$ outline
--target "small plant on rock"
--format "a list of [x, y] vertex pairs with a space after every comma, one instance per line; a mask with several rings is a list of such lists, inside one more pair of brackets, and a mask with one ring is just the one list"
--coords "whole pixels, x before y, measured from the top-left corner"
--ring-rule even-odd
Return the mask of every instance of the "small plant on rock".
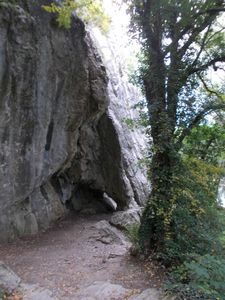
[[130, 254], [133, 256], [137, 256], [140, 251], [139, 238], [138, 234], [139, 230], [139, 225], [137, 224], [133, 225], [131, 225], [127, 227], [127, 235], [129, 239], [132, 244], [131, 248], [130, 249]]
[[85, 0], [63, 0], [60, 4], [52, 3], [49, 5], [44, 5], [43, 7], [47, 12], [52, 13], [56, 13], [57, 17], [58, 26], [68, 29], [71, 27], [72, 14], [74, 12], [80, 17], [87, 23], [91, 23], [97, 26], [104, 32], [108, 32], [110, 22], [110, 18], [105, 14], [101, 1]]

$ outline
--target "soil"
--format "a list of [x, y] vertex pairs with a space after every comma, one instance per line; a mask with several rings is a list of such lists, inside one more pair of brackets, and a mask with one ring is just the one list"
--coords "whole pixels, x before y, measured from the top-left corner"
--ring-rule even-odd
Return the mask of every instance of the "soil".
[[142, 291], [143, 290], [152, 287], [160, 287], [163, 275], [163, 271], [155, 266], [151, 261], [141, 261], [136, 258], [130, 256], [128, 249], [123, 246], [116, 244], [105, 244], [97, 240], [97, 229], [93, 226], [99, 221], [105, 219], [109, 219], [110, 215], [102, 215], [86, 216], [71, 214], [67, 219], [63, 220], [47, 231], [34, 236], [20, 239], [9, 244], [0, 245], [0, 259], [22, 278], [23, 281], [30, 284], [38, 284], [43, 287], [51, 290], [59, 299], [68, 300], [75, 299], [75, 293], [83, 287], [91, 284], [95, 281], [109, 281], [112, 283], [120, 284], [124, 287]]

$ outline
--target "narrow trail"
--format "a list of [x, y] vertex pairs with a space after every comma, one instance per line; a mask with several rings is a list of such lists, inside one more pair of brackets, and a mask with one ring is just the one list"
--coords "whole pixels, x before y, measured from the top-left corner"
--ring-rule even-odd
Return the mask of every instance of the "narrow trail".
[[36, 236], [21, 239], [9, 244], [0, 245], [0, 259], [16, 272], [21, 277], [24, 282], [31, 284], [37, 284], [52, 291], [54, 295], [63, 300], [76, 299], [75, 295], [80, 289], [97, 281], [109, 281], [123, 286], [123, 287], [141, 291], [150, 287], [159, 287], [161, 282], [160, 273], [155, 269], [153, 264], [138, 261], [129, 255], [127, 247], [117, 244], [105, 244], [97, 238], [97, 230], [94, 226], [98, 221], [109, 219], [110, 215], [106, 215], [84, 216], [71, 214], [67, 219], [63, 220], [47, 231]]

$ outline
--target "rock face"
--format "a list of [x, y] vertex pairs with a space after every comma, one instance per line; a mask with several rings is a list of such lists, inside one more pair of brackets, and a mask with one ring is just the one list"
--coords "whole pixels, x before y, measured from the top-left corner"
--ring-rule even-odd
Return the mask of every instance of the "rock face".
[[[119, 47], [117, 37], [118, 31], [114, 29], [115, 25], [112, 19], [112, 29], [107, 36], [107, 37], [101, 33], [99, 29], [95, 28], [90, 28], [91, 36], [97, 46], [102, 59], [105, 66], [109, 81], [107, 87], [107, 89], [110, 100], [109, 106], [107, 112], [107, 117], [104, 122], [107, 123], [109, 119], [115, 131], [113, 135], [119, 143], [121, 156], [120, 158], [123, 167], [121, 171], [124, 180], [128, 191], [129, 198], [132, 199], [130, 207], [134, 207], [136, 203], [142, 206], [145, 202], [149, 194], [150, 188], [147, 178], [146, 168], [140, 167], [140, 160], [146, 155], [147, 145], [146, 137], [143, 133], [143, 129], [139, 128], [131, 128], [125, 123], [126, 119], [135, 119], [139, 116], [133, 107], [140, 101], [140, 92], [131, 84], [129, 82], [127, 74], [123, 70], [125, 67], [123, 62], [123, 58], [119, 55], [117, 47]], [[108, 135], [108, 130], [106, 130], [104, 140], [108, 140], [104, 152], [105, 156], [112, 153], [110, 139], [112, 142], [112, 137]], [[101, 129], [104, 129], [106, 125], [102, 124]], [[117, 20], [114, 22], [118, 22], [121, 20]], [[124, 31], [124, 35], [126, 35], [126, 31]], [[112, 158], [113, 160], [113, 154], [111, 154]]]
[[141, 171], [138, 178], [135, 174], [137, 145], [132, 149], [133, 140], [128, 143], [116, 115], [122, 116], [121, 104], [116, 105], [118, 91], [113, 86], [113, 82], [109, 81], [102, 59], [80, 20], [74, 17], [70, 31], [58, 28], [53, 16], [43, 11], [41, 6], [45, 1], [23, 1], [17, 6], [4, 5], [0, 11], [0, 176], [0, 240], [7, 240], [15, 237], [34, 233], [48, 227], [51, 222], [65, 215], [68, 206], [81, 210], [83, 197], [90, 203], [93, 199], [97, 202], [102, 203], [104, 192], [116, 202], [118, 209], [123, 209], [133, 203], [143, 203], [148, 191], [141, 188], [145, 185]]

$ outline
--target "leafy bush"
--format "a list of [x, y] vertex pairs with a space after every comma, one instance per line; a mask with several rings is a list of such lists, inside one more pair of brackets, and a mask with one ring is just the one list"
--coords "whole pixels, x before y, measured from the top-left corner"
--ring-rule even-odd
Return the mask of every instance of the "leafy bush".
[[166, 286], [169, 291], [175, 292], [179, 299], [196, 299], [225, 300], [225, 260], [208, 254], [203, 256], [195, 256], [190, 260], [186, 262], [182, 265], [173, 271], [171, 275], [171, 282]]
[[[166, 241], [164, 250], [155, 255], [166, 264], [173, 267], [167, 289], [175, 294], [179, 300], [189, 300], [193, 299], [210, 300], [225, 300], [225, 235], [224, 231], [225, 225], [225, 210], [218, 205], [217, 200], [217, 193], [219, 180], [224, 173], [218, 162], [208, 155], [204, 160], [198, 154], [194, 155], [194, 146], [185, 151], [186, 155], [183, 154], [182, 161], [177, 168], [177, 172], [174, 180], [173, 201], [174, 205], [171, 217], [171, 237]], [[193, 144], [198, 142], [193, 138]], [[221, 157], [222, 150], [219, 154], [218, 157]], [[188, 152], [192, 149], [192, 153]]]
[[171, 233], [170, 237], [166, 240], [164, 249], [155, 255], [167, 265], [182, 263], [190, 253], [195, 253], [199, 255], [206, 255], [204, 254], [216, 255], [224, 252], [224, 246], [221, 241], [220, 237], [224, 229], [223, 219], [220, 214], [220, 210], [216, 200], [218, 181], [221, 175], [222, 170], [219, 168], [198, 159], [188, 157], [184, 157], [180, 167], [177, 168], [176, 178], [174, 178], [174, 189], [173, 210], [171, 214], [171, 220], [170, 229]]

